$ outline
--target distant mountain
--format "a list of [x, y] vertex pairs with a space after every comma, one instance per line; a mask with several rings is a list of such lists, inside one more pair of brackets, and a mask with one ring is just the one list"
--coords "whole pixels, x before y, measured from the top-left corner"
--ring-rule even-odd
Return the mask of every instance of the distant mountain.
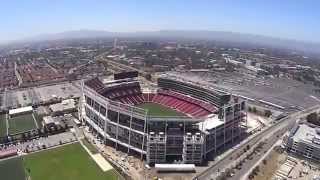
[[46, 34], [27, 39], [24, 41], [36, 41], [53, 40], [68, 39], [91, 38], [116, 37], [143, 37], [148, 38], [152, 37], [157, 38], [171, 38], [169, 39], [177, 38], [192, 39], [211, 40], [240, 43], [248, 43], [256, 45], [265, 46], [271, 46], [277, 48], [283, 48], [302, 51], [306, 52], [319, 53], [320, 55], [320, 43], [315, 43], [293, 40], [285, 39], [270, 37], [259, 35], [247, 34], [234, 32], [218, 31], [207, 31], [167, 30], [156, 31], [136, 32], [127, 32], [129, 33], [117, 32], [102, 31], [94, 30], [79, 30], [77, 31], [70, 31], [53, 34]]
[[114, 37], [118, 33], [105, 31], [91, 30], [77, 30], [75, 31], [69, 31], [51, 34], [43, 34], [33, 37], [24, 40], [27, 41], [43, 41], [52, 40], [69, 39], [73, 39], [90, 38], [109, 37]]

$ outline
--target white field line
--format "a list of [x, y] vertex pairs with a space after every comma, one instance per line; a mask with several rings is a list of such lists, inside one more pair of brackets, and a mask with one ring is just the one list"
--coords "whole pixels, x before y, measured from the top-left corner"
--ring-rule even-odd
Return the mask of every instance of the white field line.
[[37, 121], [34, 115], [34, 113], [32, 113], [32, 116], [35, 124], [38, 129], [39, 127]]
[[9, 125], [8, 118], [8, 114], [6, 114], [5, 121], [6, 121], [6, 125], [7, 135], [9, 134]]

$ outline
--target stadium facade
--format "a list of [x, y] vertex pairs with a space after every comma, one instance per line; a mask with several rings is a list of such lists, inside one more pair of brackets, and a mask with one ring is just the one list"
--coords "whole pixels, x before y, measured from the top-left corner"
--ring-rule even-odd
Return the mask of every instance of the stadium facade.
[[[139, 81], [134, 78], [120, 79], [105, 83], [96, 78], [88, 80], [82, 83], [82, 98], [79, 111], [82, 120], [105, 141], [106, 144], [129, 153], [137, 154], [146, 160], [148, 164], [154, 164], [176, 162], [190, 164], [200, 164], [206, 161], [208, 157], [213, 155], [220, 149], [240, 138], [246, 128], [246, 120], [245, 101], [228, 93], [190, 82], [181, 81], [172, 77], [160, 77], [158, 80], [158, 88], [152, 91], [141, 88]], [[155, 103], [175, 110], [184, 115], [174, 116], [154, 116], [148, 110], [137, 107], [138, 105], [145, 103]]]

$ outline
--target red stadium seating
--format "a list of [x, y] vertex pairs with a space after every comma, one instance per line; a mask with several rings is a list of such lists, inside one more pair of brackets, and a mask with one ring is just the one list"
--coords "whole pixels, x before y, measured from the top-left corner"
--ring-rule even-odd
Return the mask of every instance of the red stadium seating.
[[203, 117], [208, 115], [217, 111], [217, 109], [211, 104], [173, 91], [163, 90], [159, 90], [156, 94], [150, 93], [142, 93], [141, 90], [140, 84], [136, 82], [123, 84], [116, 86], [109, 87], [105, 87], [101, 81], [97, 79], [92, 79], [94, 80], [88, 82], [86, 85], [99, 92], [104, 96], [110, 99], [119, 101], [123, 103], [128, 104], [135, 105], [147, 102], [151, 102], [160, 104], [164, 106], [169, 107], [185, 114], [195, 117]]
[[[176, 110], [194, 117], [201, 117], [206, 116], [217, 111], [217, 110], [214, 106], [210, 104], [194, 98], [175, 92], [171, 91], [166, 91], [162, 90], [155, 94], [148, 94], [150, 93], [142, 94], [144, 95], [140, 98], [143, 98], [145, 103], [146, 102], [152, 102], [160, 104], [171, 108], [176, 109]], [[142, 103], [144, 101], [139, 102]]]

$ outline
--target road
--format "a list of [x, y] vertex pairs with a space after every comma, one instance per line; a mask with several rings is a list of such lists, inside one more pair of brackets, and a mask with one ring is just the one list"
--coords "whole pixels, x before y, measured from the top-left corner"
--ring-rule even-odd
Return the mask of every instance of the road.
[[[217, 176], [219, 171], [220, 171], [231, 166], [235, 161], [234, 156], [235, 158], [237, 154], [242, 154], [243, 150], [248, 146], [252, 147], [260, 142], [264, 141], [266, 138], [271, 137], [273, 138], [273, 135], [277, 134], [278, 131], [283, 131], [287, 130], [292, 126], [294, 125], [295, 121], [296, 120], [301, 118], [302, 117], [306, 116], [306, 115], [319, 109], [320, 107], [319, 105], [312, 107], [292, 114], [268, 127], [257, 134], [253, 137], [250, 138], [250, 137], [241, 144], [240, 144], [238, 148], [234, 149], [228, 154], [223, 157], [218, 161], [216, 162], [210, 167], [193, 178], [199, 180], [215, 179]], [[269, 144], [272, 145], [272, 143]]]

